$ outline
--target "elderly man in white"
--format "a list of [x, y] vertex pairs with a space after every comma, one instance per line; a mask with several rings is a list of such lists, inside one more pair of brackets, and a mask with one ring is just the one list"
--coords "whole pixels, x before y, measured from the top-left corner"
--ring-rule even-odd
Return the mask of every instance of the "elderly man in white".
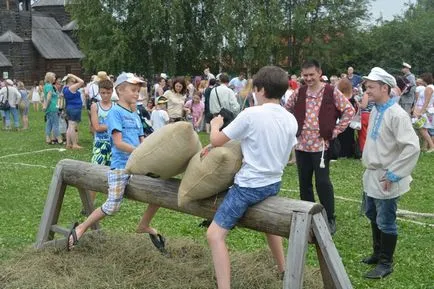
[[361, 261], [367, 264], [376, 265], [374, 269], [365, 274], [365, 278], [380, 279], [393, 272], [392, 262], [398, 236], [396, 220], [397, 203], [400, 196], [409, 191], [412, 179], [410, 175], [417, 163], [420, 151], [419, 142], [407, 113], [390, 97], [391, 88], [396, 86], [395, 78], [381, 68], [375, 67], [365, 79], [366, 93], [376, 103], [370, 115], [368, 134], [362, 160], [366, 170], [363, 177], [363, 184], [365, 195], [365, 213], [371, 222], [373, 245], [373, 254]]

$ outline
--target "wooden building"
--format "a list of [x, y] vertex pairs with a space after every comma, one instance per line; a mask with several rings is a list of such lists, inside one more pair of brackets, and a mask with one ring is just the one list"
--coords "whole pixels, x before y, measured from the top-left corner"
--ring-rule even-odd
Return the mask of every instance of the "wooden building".
[[30, 0], [0, 0], [0, 78], [7, 76], [12, 79], [18, 79], [23, 81], [27, 84], [43, 79], [46, 72], [50, 71], [61, 77], [70, 72], [81, 76], [82, 70], [80, 62], [84, 56], [77, 46], [77, 38], [73, 35], [78, 26], [70, 18], [65, 9], [65, 0], [40, 0], [30, 5]]

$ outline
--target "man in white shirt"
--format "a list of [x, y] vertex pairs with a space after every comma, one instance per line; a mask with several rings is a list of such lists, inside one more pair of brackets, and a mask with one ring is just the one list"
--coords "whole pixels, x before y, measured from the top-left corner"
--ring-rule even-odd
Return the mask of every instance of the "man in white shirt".
[[373, 254], [361, 261], [367, 264], [376, 264], [376, 268], [365, 274], [366, 279], [380, 279], [393, 272], [392, 262], [398, 235], [396, 221], [397, 202], [400, 196], [409, 191], [412, 179], [410, 175], [417, 163], [420, 150], [418, 138], [412, 126], [411, 121], [406, 112], [390, 96], [391, 89], [396, 86], [395, 78], [382, 69], [375, 66], [365, 78], [366, 92], [371, 100], [376, 102], [370, 116], [368, 134], [362, 157], [363, 164], [366, 169], [363, 178], [363, 184], [365, 195], [365, 213], [371, 222], [373, 245]]
[[[287, 88], [287, 75], [285, 71], [275, 66], [267, 66], [258, 71], [253, 83], [259, 106], [250, 107], [242, 111], [236, 119], [220, 132], [220, 129], [223, 125], [223, 119], [220, 115], [211, 121], [211, 130], [210, 141], [213, 147], [222, 146], [230, 140], [240, 140], [243, 157], [243, 165], [235, 177], [234, 184], [230, 189], [216, 213], [207, 233], [208, 242], [211, 248], [217, 282], [219, 289], [230, 289], [230, 262], [228, 252], [225, 243], [225, 239], [229, 231], [245, 213], [248, 208], [279, 192], [283, 171], [288, 161], [291, 150], [297, 141], [296, 136], [298, 126], [295, 117], [283, 108], [280, 104], [280, 100]], [[285, 269], [283, 249], [281, 237], [267, 234], [267, 240], [276, 262], [281, 277]]]
[[229, 79], [228, 75], [223, 72], [220, 76], [221, 85], [213, 89], [210, 94], [210, 113], [215, 115], [219, 113], [222, 108], [226, 108], [227, 109], [236, 115], [239, 113], [240, 107], [235, 95], [234, 91], [228, 87]]
[[9, 130], [11, 129], [10, 118], [11, 114], [14, 120], [14, 125], [15, 129], [19, 129], [19, 118], [18, 105], [21, 99], [21, 94], [14, 85], [13, 81], [8, 78], [5, 82], [5, 87], [0, 89], [0, 101], [3, 103], [8, 102], [10, 107], [9, 109], [4, 111], [2, 114], [4, 113], [4, 129]]
[[247, 83], [247, 81], [245, 78], [245, 74], [242, 72], [241, 72], [238, 77], [233, 78], [229, 83], [229, 87], [234, 90], [234, 91], [237, 95], [246, 85]]
[[206, 80], [210, 81], [208, 80], [212, 79], [216, 79], [216, 77], [210, 72], [210, 68], [208, 67], [207, 66], [204, 70], [204, 75], [206, 76]]

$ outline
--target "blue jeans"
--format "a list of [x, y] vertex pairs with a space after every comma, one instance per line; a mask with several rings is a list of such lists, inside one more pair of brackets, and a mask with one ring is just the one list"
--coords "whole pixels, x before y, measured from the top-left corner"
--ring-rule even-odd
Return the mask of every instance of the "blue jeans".
[[19, 128], [19, 113], [17, 108], [12, 108], [12, 107], [7, 111], [5, 111], [5, 122], [6, 128], [10, 128], [11, 124], [10, 123], [10, 116], [12, 115], [14, 122], [14, 126], [15, 128]]
[[397, 229], [396, 218], [397, 205], [399, 197], [391, 199], [376, 199], [365, 195], [365, 215], [369, 218], [371, 222], [376, 223], [379, 229], [384, 233], [394, 235], [398, 235]]
[[241, 187], [235, 184], [230, 188], [222, 203], [219, 207], [214, 217], [214, 222], [221, 227], [227, 230], [231, 230], [242, 217], [249, 207], [254, 205], [262, 201], [271, 196], [277, 195], [280, 189], [281, 181], [267, 186], [256, 188]]
[[47, 112], [46, 115], [47, 120], [46, 122], [45, 133], [47, 137], [50, 137], [51, 135], [52, 130], [55, 138], [56, 136], [56, 138], [60, 136], [59, 129], [59, 119], [58, 112]]

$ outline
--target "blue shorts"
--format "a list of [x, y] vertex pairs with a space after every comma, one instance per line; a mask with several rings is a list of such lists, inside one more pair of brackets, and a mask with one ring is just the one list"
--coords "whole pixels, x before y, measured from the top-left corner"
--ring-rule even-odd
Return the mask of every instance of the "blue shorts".
[[80, 122], [81, 120], [81, 108], [67, 108], [66, 111], [67, 117], [69, 121]]
[[428, 132], [431, 137], [433, 137], [434, 135], [434, 128], [430, 128], [429, 130], [428, 128]]
[[126, 187], [129, 181], [130, 175], [126, 173], [124, 169], [116, 169], [112, 170], [109, 170], [107, 174], [108, 178], [108, 196], [106, 201], [101, 207], [102, 212], [106, 215], [113, 215], [119, 211], [121, 202], [122, 202]]
[[255, 188], [241, 187], [235, 184], [230, 188], [222, 203], [219, 207], [214, 217], [214, 222], [221, 227], [227, 230], [231, 230], [242, 217], [248, 208], [268, 198], [269, 197], [277, 195], [280, 189], [281, 181], [267, 186]]

